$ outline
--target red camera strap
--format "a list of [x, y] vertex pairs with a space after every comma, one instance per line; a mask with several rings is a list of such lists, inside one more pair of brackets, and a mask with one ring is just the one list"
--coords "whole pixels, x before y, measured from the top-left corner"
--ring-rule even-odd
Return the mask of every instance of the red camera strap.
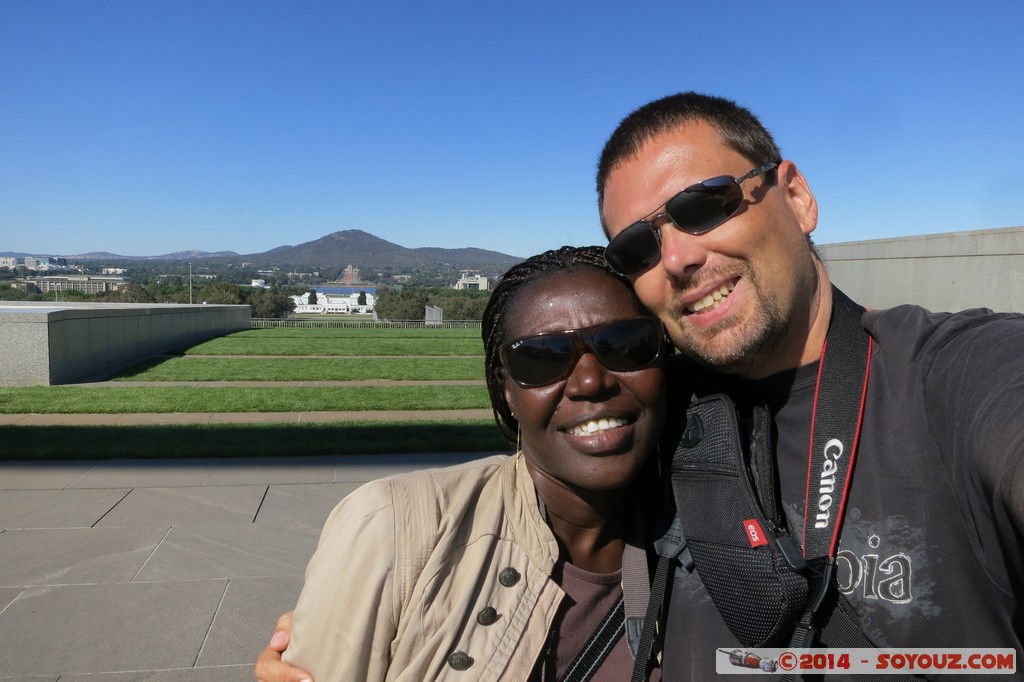
[[858, 445], [867, 391], [872, 339], [861, 326], [860, 318], [864, 310], [833, 286], [832, 291], [832, 318], [819, 366], [812, 416], [804, 513], [803, 544], [805, 558], [834, 557], [836, 550]]

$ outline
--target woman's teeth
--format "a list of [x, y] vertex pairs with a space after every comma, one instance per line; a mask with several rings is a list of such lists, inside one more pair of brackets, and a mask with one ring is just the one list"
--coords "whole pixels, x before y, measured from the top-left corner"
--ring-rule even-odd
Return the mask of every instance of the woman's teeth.
[[729, 284], [724, 284], [692, 305], [686, 308], [686, 312], [695, 313], [704, 310], [713, 310], [719, 306], [721, 301], [725, 299], [730, 294], [734, 287], [730, 282]]
[[600, 418], [602, 419], [588, 421], [580, 424], [568, 430], [569, 435], [580, 436], [590, 435], [597, 432], [619, 427], [624, 426], [628, 423], [626, 419], [612, 418]]

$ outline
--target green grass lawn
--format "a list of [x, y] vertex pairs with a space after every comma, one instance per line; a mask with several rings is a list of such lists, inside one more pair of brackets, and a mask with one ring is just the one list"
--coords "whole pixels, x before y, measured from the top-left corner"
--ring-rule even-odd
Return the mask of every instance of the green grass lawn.
[[466, 358], [444, 357], [418, 358], [303, 358], [273, 359], [234, 357], [186, 357], [159, 358], [120, 373], [114, 380], [127, 381], [297, 381], [410, 380], [418, 381], [443, 380], [484, 380], [484, 359], [477, 357]]
[[185, 350], [186, 354], [230, 355], [281, 355], [294, 356], [309, 355], [370, 356], [419, 355], [434, 356], [483, 355], [483, 347], [479, 329], [372, 328], [329, 328], [319, 329], [283, 328], [270, 328], [241, 331], [198, 344]]
[[403, 328], [357, 327], [304, 328], [286, 327], [253, 329], [231, 333], [232, 338], [341, 338], [345, 339], [372, 338], [394, 339], [399, 338], [453, 339], [481, 339], [481, 332], [479, 328], [458, 329], [436, 328]]
[[319, 411], [479, 409], [490, 407], [486, 388], [482, 386], [422, 386], [368, 387], [288, 387], [276, 388], [194, 387], [116, 387], [92, 388], [73, 386], [59, 386], [0, 388], [0, 412], [12, 414], [69, 414], [90, 413], [111, 414], [144, 413], [239, 412], [296, 412]]
[[[479, 338], [418, 338], [381, 336], [358, 338], [312, 336], [243, 336], [251, 333], [278, 330], [253, 330], [210, 340], [185, 349], [184, 354], [215, 355], [279, 355], [292, 356], [315, 355], [338, 356], [483, 356], [483, 344]], [[340, 330], [308, 330], [313, 331], [344, 331]]]
[[[121, 373], [117, 379], [135, 381], [172, 381], [469, 380], [483, 380], [483, 348], [478, 329], [274, 328], [238, 332], [184, 349], [185, 356], [157, 358]], [[3, 459], [262, 456], [445, 451], [500, 451], [507, 448], [492, 420], [399, 423], [377, 421], [332, 423], [115, 426], [0, 426]], [[60, 386], [0, 388], [0, 413], [22, 414], [253, 412], [379, 411], [490, 408], [485, 385], [334, 387], [173, 387], [115, 386]], [[282, 355], [278, 359], [245, 357], [254, 355]], [[207, 359], [191, 355], [224, 355]]]

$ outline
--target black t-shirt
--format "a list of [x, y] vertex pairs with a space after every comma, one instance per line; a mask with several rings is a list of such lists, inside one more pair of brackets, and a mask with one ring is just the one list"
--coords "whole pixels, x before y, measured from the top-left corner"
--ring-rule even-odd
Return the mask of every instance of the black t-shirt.
[[[972, 647], [1014, 647], [1017, 651], [1018, 675], [1024, 676], [1021, 654], [1024, 631], [1024, 316], [975, 310], [954, 314], [934, 314], [913, 305], [866, 313], [861, 321], [875, 340], [861, 437], [836, 560], [838, 587], [854, 607], [866, 635], [880, 646], [933, 648]], [[794, 536], [800, 538], [805, 500], [810, 421], [817, 373], [817, 363], [753, 382], [703, 371], [682, 359], [676, 375], [697, 397], [717, 393], [729, 394], [742, 412], [746, 403], [768, 404], [773, 415], [776, 461], [783, 507]], [[715, 650], [739, 648], [695, 573], [679, 570], [674, 579], [666, 627], [665, 680], [706, 680], [715, 676]]]

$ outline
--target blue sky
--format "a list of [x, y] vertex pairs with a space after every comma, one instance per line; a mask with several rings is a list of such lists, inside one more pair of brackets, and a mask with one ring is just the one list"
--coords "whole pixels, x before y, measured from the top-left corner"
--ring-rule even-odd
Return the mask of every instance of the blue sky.
[[896, 236], [1023, 225], [1020, 164], [1024, 156], [1024, 53], [1019, 48], [1024, 6], [1020, 0], [754, 3], [648, 2], [639, 10], [620, 2], [373, 2], [165, 0], [1, 0], [0, 5], [0, 251], [69, 255], [93, 250], [149, 256], [187, 249], [257, 252], [347, 229], [361, 229], [403, 246], [482, 247], [522, 256], [559, 245], [601, 242], [593, 183], [595, 160], [607, 135], [627, 112], [659, 96], [691, 88], [733, 98], [755, 111], [807, 177], [820, 202], [818, 244]]

